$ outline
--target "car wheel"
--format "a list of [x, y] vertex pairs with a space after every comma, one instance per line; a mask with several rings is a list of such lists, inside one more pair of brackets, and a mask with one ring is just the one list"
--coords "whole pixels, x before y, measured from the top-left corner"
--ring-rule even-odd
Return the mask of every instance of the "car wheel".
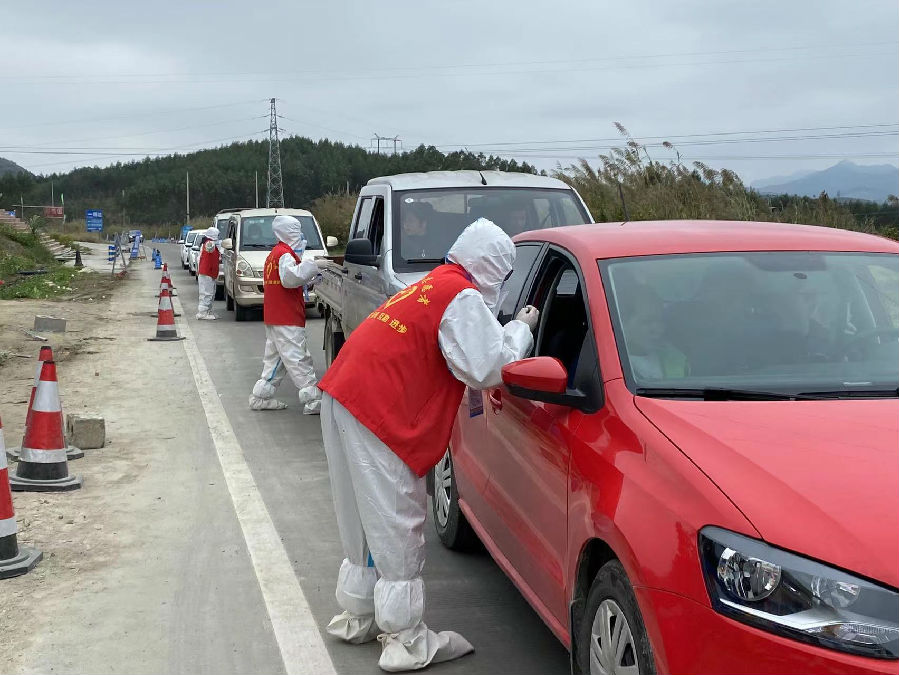
[[228, 294], [226, 290], [224, 292], [225, 297], [226, 309], [228, 311], [233, 311], [235, 304], [232, 297]]
[[335, 330], [336, 320], [332, 317], [328, 317], [325, 322], [324, 335], [324, 348], [325, 352], [326, 366], [330, 367], [342, 347], [345, 340], [343, 331]]
[[476, 534], [467, 521], [459, 506], [455, 482], [453, 463], [451, 453], [449, 449], [432, 470], [431, 477], [433, 486], [432, 507], [432, 512], [437, 533], [443, 545], [452, 550], [467, 551], [477, 547], [479, 542]]
[[214, 300], [219, 301], [224, 300], [224, 287], [222, 286], [216, 285], [216, 288], [214, 296]]
[[249, 308], [245, 308], [234, 301], [235, 317], [235, 321], [244, 321], [248, 320], [248, 316], [250, 312]]
[[612, 560], [601, 567], [592, 584], [586, 600], [584, 615], [578, 630], [577, 655], [578, 666], [584, 675], [654, 675], [656, 671], [651, 647], [632, 587], [620, 562]]

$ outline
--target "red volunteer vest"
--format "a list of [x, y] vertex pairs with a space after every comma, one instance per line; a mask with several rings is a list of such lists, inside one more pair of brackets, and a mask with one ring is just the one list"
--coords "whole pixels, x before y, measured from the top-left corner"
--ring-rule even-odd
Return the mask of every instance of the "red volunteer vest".
[[305, 302], [302, 287], [294, 288], [285, 288], [281, 283], [279, 271], [279, 261], [282, 255], [287, 254], [291, 255], [296, 262], [300, 262], [299, 257], [284, 243], [279, 241], [267, 258], [264, 267], [264, 298], [263, 305], [264, 323], [268, 325], [280, 325], [304, 327], [306, 322], [305, 309]]
[[467, 288], [476, 288], [462, 267], [454, 264], [439, 266], [423, 280], [397, 293], [366, 318], [352, 334], [319, 384], [319, 388], [341, 403], [351, 414], [403, 460], [418, 476], [422, 476], [435, 465], [445, 453], [465, 386], [453, 376], [438, 345], [438, 328], [445, 310], [458, 293]]
[[211, 253], [206, 251], [206, 242], [211, 241], [210, 239], [204, 239], [201, 249], [200, 257], [198, 265], [198, 274], [204, 275], [216, 279], [219, 273], [220, 261], [221, 256], [217, 246]]

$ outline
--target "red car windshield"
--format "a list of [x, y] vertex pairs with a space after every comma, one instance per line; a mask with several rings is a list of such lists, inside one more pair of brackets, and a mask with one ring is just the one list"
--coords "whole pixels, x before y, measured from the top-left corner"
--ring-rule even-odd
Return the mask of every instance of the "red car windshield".
[[790, 393], [856, 390], [895, 390], [899, 385], [899, 256], [888, 254], [792, 252], [755, 252], [634, 257], [600, 262], [615, 327], [616, 339], [627, 382], [634, 388], [742, 388]]

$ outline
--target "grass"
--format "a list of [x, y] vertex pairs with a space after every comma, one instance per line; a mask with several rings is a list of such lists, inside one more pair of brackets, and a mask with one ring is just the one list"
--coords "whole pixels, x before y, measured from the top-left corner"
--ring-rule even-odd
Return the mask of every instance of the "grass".
[[[19, 231], [5, 225], [0, 225], [0, 279], [3, 283], [0, 287], [0, 299], [28, 298], [43, 299], [59, 296], [76, 289], [79, 284], [78, 277], [87, 276], [59, 264], [48, 250], [43, 246], [35, 235]], [[27, 271], [43, 269], [48, 273], [28, 276], [19, 275], [19, 271]]]

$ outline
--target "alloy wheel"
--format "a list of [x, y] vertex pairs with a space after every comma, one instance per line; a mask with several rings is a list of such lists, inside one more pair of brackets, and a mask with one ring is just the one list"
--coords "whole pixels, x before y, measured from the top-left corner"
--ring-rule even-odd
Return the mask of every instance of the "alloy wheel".
[[434, 498], [436, 507], [435, 514], [438, 524], [441, 528], [445, 528], [448, 523], [450, 503], [452, 496], [453, 483], [452, 466], [452, 462], [449, 450], [434, 468]]
[[639, 668], [635, 643], [632, 631], [621, 608], [614, 600], [606, 599], [600, 605], [594, 619], [591, 633], [590, 652], [590, 675], [639, 675]]

